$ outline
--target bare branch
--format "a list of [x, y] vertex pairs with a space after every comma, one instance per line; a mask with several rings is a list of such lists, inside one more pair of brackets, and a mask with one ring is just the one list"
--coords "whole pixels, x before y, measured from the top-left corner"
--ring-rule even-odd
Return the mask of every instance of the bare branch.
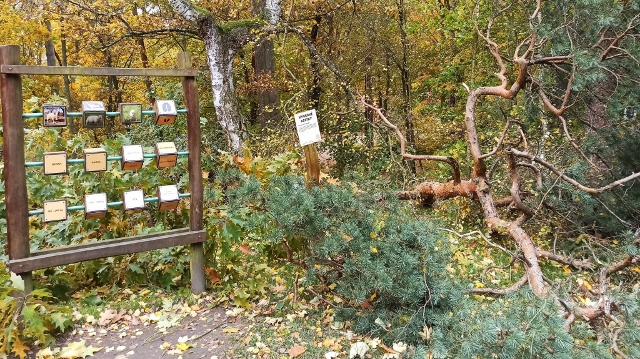
[[632, 18], [628, 24], [626, 29], [620, 34], [616, 36], [606, 49], [605, 49], [600, 57], [601, 62], [606, 60], [612, 58], [609, 54], [616, 49], [619, 42], [632, 30], [638, 25], [633, 23], [640, 17], [640, 12]]
[[542, 159], [538, 157], [525, 152], [519, 151], [515, 149], [510, 150], [514, 155], [528, 159], [545, 167], [564, 180], [576, 188], [591, 194], [598, 194], [611, 189], [622, 185], [625, 183], [640, 177], [640, 173], [634, 173], [624, 178], [615, 181], [605, 186], [597, 188], [593, 188], [585, 186], [564, 174], [554, 166]]
[[536, 59], [532, 59], [528, 61], [529, 66], [530, 65], [539, 64], [548, 64], [567, 63], [565, 62], [573, 57], [572, 55], [565, 55], [563, 56], [559, 56], [545, 57]]
[[431, 205], [437, 200], [442, 200], [458, 197], [475, 198], [476, 184], [470, 181], [462, 181], [457, 184], [453, 181], [444, 183], [440, 182], [424, 182], [419, 185], [412, 191], [402, 191], [398, 193], [398, 199], [405, 200], [420, 199], [424, 205]]
[[487, 288], [474, 288], [468, 291], [469, 293], [478, 294], [483, 294], [504, 295], [516, 291], [526, 283], [527, 283], [527, 275], [524, 275], [520, 280], [511, 286], [503, 289]]
[[376, 112], [378, 116], [384, 123], [388, 127], [394, 130], [400, 142], [400, 154], [404, 159], [421, 160], [444, 162], [449, 164], [453, 170], [453, 183], [456, 185], [461, 183], [459, 164], [453, 157], [449, 156], [423, 155], [415, 155], [406, 153], [406, 140], [404, 136], [397, 126], [390, 122], [383, 113], [381, 109], [374, 106], [366, 102], [365, 98], [361, 95], [360, 103]]
[[539, 258], [544, 258], [555, 261], [559, 263], [573, 267], [579, 269], [590, 269], [588, 270], [594, 269], [594, 265], [590, 262], [586, 261], [582, 261], [576, 260], [544, 250], [539, 248], [535, 248]]
[[139, 31], [132, 31], [119, 37], [114, 40], [97, 47], [92, 45], [92, 47], [97, 50], [103, 50], [113, 46], [126, 39], [131, 38], [138, 38], [150, 35], [162, 35], [179, 34], [186, 35], [194, 39], [200, 39], [198, 35], [197, 31], [188, 29], [155, 29], [157, 30]]
[[494, 149], [490, 152], [487, 153], [480, 156], [480, 159], [483, 159], [492, 156], [497, 153], [497, 152], [502, 145], [503, 142], [506, 135], [511, 124], [516, 124], [522, 128], [524, 126], [522, 122], [515, 120], [509, 119], [506, 123], [505, 127], [499, 140], [497, 144]]
[[507, 159], [509, 168], [511, 175], [512, 185], [510, 189], [511, 196], [513, 197], [513, 202], [516, 208], [524, 214], [526, 218], [523, 218], [523, 221], [530, 219], [534, 214], [532, 210], [527, 206], [522, 203], [520, 196], [520, 177], [517, 170], [517, 167], [514, 154], [508, 153]]
[[481, 237], [486, 243], [495, 248], [497, 248], [512, 256], [513, 258], [517, 258], [517, 257], [514, 253], [507, 249], [489, 240], [485, 234], [479, 231], [473, 231], [463, 234], [461, 234], [453, 230], [448, 229], [444, 228], [439, 228], [440, 230], [445, 231], [451, 233], [455, 235], [459, 238], [465, 238], [473, 235], [477, 235]]

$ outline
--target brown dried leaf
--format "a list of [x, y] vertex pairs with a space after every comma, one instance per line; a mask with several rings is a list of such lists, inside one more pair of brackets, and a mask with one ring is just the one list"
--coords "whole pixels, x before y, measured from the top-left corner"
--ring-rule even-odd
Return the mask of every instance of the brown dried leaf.
[[298, 345], [292, 347], [287, 351], [291, 358], [295, 358], [302, 355], [306, 350], [303, 346]]

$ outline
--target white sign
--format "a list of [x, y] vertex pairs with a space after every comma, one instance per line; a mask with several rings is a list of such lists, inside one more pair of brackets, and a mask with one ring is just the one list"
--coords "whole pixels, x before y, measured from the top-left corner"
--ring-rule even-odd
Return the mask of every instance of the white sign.
[[179, 195], [178, 190], [176, 185], [168, 185], [164, 186], [159, 186], [159, 193], [158, 197], [161, 202], [175, 201], [179, 200]]
[[140, 210], [145, 208], [144, 200], [144, 195], [143, 190], [133, 190], [129, 191], [124, 191], [124, 210]]
[[85, 195], [85, 210], [87, 213], [107, 211], [107, 198], [106, 193], [99, 193], [95, 194], [89, 194]]
[[304, 146], [321, 141], [321, 136], [319, 128], [315, 109], [295, 114], [294, 117], [296, 122], [296, 126], [301, 146]]
[[143, 161], [144, 157], [143, 150], [141, 145], [124, 145], [126, 146], [122, 146], [122, 152], [123, 160], [124, 162], [128, 162]]

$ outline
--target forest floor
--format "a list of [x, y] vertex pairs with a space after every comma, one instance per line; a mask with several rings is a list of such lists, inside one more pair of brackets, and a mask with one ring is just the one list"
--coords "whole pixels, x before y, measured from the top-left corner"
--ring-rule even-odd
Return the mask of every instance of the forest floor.
[[311, 298], [300, 298], [285, 294], [264, 298], [243, 308], [235, 306], [230, 298], [218, 298], [213, 294], [207, 293], [197, 296], [174, 292], [144, 290], [136, 295], [126, 288], [123, 294], [104, 302], [89, 304], [85, 301], [80, 301], [74, 311], [74, 326], [58, 337], [54, 345], [29, 352], [27, 358], [38, 359], [63, 358], [111, 358], [118, 359], [141, 358], [173, 358], [238, 359], [242, 358], [271, 359], [299, 358], [303, 359], [340, 358], [349, 358], [351, 353], [360, 352], [363, 358], [400, 358], [399, 354], [383, 345], [378, 339], [359, 336], [348, 330], [349, 323], [340, 323], [333, 317], [333, 304], [340, 302], [339, 298], [330, 296], [322, 297], [309, 293]]

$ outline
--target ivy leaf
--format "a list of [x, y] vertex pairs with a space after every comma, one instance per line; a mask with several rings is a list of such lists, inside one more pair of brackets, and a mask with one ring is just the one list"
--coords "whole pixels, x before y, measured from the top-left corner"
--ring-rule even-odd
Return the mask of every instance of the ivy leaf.
[[27, 354], [27, 352], [30, 348], [23, 343], [20, 339], [19, 337], [16, 337], [14, 342], [12, 346], [12, 352], [17, 355], [20, 359], [22, 359], [26, 358]]

